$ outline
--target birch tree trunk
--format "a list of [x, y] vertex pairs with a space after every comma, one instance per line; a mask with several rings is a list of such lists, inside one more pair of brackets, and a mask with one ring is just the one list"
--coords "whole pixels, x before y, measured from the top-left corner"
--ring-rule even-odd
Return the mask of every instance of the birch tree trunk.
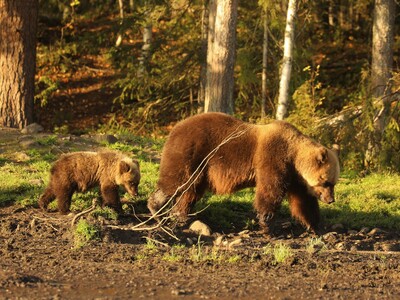
[[38, 0], [0, 0], [0, 19], [1, 23], [0, 30], [0, 125], [10, 127], [22, 128], [33, 122], [34, 80], [36, 56], [36, 36], [38, 13]]
[[145, 75], [143, 74], [148, 71], [149, 60], [151, 47], [152, 39], [152, 25], [153, 24], [149, 23], [143, 27], [143, 38], [142, 53], [139, 59], [138, 77]]
[[380, 99], [379, 107], [377, 112], [373, 121], [373, 132], [370, 138], [365, 158], [366, 167], [373, 169], [378, 168], [378, 157], [381, 150], [381, 142], [384, 131], [387, 124], [387, 120], [390, 110], [390, 98], [386, 97], [391, 91], [391, 86], [390, 82], [393, 60], [394, 21], [396, 5], [394, 0], [376, 0], [375, 3], [373, 25], [371, 74], [371, 92], [373, 97]]
[[210, 0], [210, 20], [212, 17], [212, 10], [215, 9], [215, 21], [209, 25], [209, 40], [207, 55], [207, 77], [205, 99], [205, 112], [218, 111], [233, 114], [234, 108], [233, 96], [234, 82], [235, 45], [236, 43], [236, 28], [238, 0], [214, 0]]
[[264, 16], [263, 24], [264, 29], [263, 42], [263, 48], [262, 69], [262, 92], [261, 99], [262, 97], [261, 106], [261, 118], [265, 117], [266, 113], [265, 107], [266, 109], [267, 91], [267, 69], [268, 47], [268, 13], [265, 9]]
[[284, 53], [281, 74], [279, 89], [278, 107], [276, 113], [276, 119], [282, 120], [286, 117], [288, 109], [289, 103], [289, 86], [291, 74], [293, 55], [294, 32], [297, 2], [297, 0], [289, 0], [285, 33], [284, 46]]
[[[122, 26], [124, 21], [124, 11], [123, 0], [118, 0], [119, 6], [120, 22], [120, 26]], [[115, 45], [117, 47], [119, 47], [121, 45], [123, 37], [122, 35], [122, 31], [120, 28], [119, 31]]]

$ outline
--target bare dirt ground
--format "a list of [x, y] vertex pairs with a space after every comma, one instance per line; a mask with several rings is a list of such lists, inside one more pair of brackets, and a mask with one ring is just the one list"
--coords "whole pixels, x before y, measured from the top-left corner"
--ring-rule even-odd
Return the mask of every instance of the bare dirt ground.
[[[61, 216], [56, 213], [45, 213], [35, 208], [26, 208], [13, 205], [0, 209], [0, 299], [135, 299], [139, 298], [162, 299], [355, 299], [400, 299], [400, 267], [399, 234], [376, 230], [332, 232], [323, 235], [324, 245], [309, 247], [311, 238], [306, 234], [296, 234], [302, 231], [294, 227], [281, 230], [278, 238], [269, 239], [256, 231], [247, 231], [224, 234], [222, 242], [215, 232], [212, 237], [202, 238], [200, 244], [198, 237], [185, 230], [176, 230], [179, 243], [160, 231], [134, 231], [108, 228], [107, 225], [112, 224], [127, 228], [138, 222], [130, 216], [121, 217], [118, 221], [101, 221], [102, 233], [100, 239], [79, 248], [75, 246], [71, 225], [72, 216]], [[286, 244], [292, 249], [292, 256], [282, 263], [277, 263], [272, 254], [267, 254], [266, 248], [279, 243]], [[154, 247], [147, 247], [146, 238], [156, 241]], [[173, 247], [177, 242], [183, 246]]]

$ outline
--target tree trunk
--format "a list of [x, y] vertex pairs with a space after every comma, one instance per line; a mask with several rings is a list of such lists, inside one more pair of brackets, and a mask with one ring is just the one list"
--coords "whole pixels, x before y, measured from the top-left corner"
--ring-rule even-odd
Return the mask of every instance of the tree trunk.
[[297, 0], [289, 0], [285, 33], [284, 48], [284, 54], [282, 68], [280, 83], [279, 88], [279, 92], [278, 105], [276, 115], [276, 119], [282, 120], [286, 117], [288, 109], [289, 103], [289, 86], [291, 74], [293, 55], [294, 31], [296, 14]]
[[379, 168], [378, 157], [381, 150], [381, 143], [384, 131], [387, 124], [387, 120], [390, 110], [390, 102], [389, 97], [384, 97], [391, 92], [391, 85], [390, 81], [392, 68], [393, 58], [394, 19], [396, 6], [394, 0], [376, 0], [375, 3], [373, 25], [372, 50], [371, 75], [371, 93], [374, 98], [379, 98], [380, 106], [373, 121], [373, 131], [371, 135], [365, 157], [366, 167], [372, 169]]
[[144, 73], [148, 71], [150, 52], [152, 40], [152, 25], [153, 24], [149, 23], [143, 27], [143, 38], [142, 53], [140, 58], [139, 56], [139, 64], [138, 75], [139, 77], [143, 75]]
[[[236, 33], [237, 12], [238, 0], [216, 0], [215, 4], [215, 22], [210, 25], [208, 50], [207, 55], [207, 78], [205, 100], [205, 112], [218, 111], [233, 114], [234, 110], [233, 94], [234, 84], [234, 71], [235, 55]], [[210, 15], [212, 15], [213, 4], [211, 0], [210, 5]], [[213, 32], [211, 31], [214, 23], [215, 28]]]
[[[120, 22], [120, 26], [122, 27], [124, 20], [124, 11], [123, 0], [118, 0], [119, 6]], [[121, 45], [123, 37], [122, 30], [120, 27], [119, 31], [115, 45], [117, 47], [119, 47]]]
[[201, 39], [201, 43], [200, 66], [200, 76], [199, 83], [198, 100], [197, 98], [198, 106], [197, 113], [201, 113], [204, 112], [205, 92], [206, 87], [207, 65], [207, 53], [208, 37], [209, 15], [208, 8], [209, 2], [208, 0], [204, 0], [202, 15]]
[[268, 47], [268, 14], [267, 10], [265, 10], [264, 15], [264, 21], [263, 19], [264, 25], [263, 48], [262, 69], [262, 92], [261, 99], [262, 97], [261, 106], [261, 118], [265, 117], [266, 113], [265, 107], [266, 109], [267, 91], [267, 69]]
[[10, 127], [22, 128], [33, 122], [34, 77], [35, 73], [36, 49], [36, 36], [38, 12], [38, 0], [0, 0], [0, 108], [0, 125]]

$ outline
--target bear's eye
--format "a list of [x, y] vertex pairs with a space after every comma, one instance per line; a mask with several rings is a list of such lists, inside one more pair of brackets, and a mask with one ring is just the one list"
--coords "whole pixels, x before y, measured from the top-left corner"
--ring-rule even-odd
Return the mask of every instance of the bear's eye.
[[333, 187], [333, 184], [327, 181], [323, 183], [322, 184], [321, 186], [325, 188]]

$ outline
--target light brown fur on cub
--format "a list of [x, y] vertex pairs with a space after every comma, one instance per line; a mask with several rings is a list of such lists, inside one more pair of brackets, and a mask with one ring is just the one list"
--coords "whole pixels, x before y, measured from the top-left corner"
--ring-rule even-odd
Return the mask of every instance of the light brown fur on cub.
[[[330, 203], [334, 201], [334, 188], [339, 176], [339, 163], [336, 154], [304, 135], [293, 126], [283, 121], [276, 121], [266, 125], [252, 125], [221, 113], [207, 113], [191, 117], [177, 124], [172, 130], [164, 147], [161, 160], [160, 173], [156, 192], [149, 198], [148, 207], [153, 214], [161, 208], [177, 190], [175, 213], [185, 218], [193, 204], [200, 199], [206, 190], [219, 194], [229, 194], [246, 187], [255, 187], [255, 199], [254, 206], [258, 214], [260, 225], [268, 233], [271, 221], [286, 194], [288, 195], [292, 215], [310, 229], [316, 230], [320, 219], [318, 198], [325, 202]], [[214, 149], [218, 150], [209, 159], [203, 171], [191, 181], [189, 179], [202, 162]], [[224, 140], [235, 132], [240, 134], [225, 144], [220, 145]]]
[[47, 209], [48, 204], [57, 197], [59, 213], [65, 214], [69, 211], [71, 203], [71, 198], [74, 192], [84, 192], [96, 186], [100, 186], [103, 206], [109, 206], [121, 212], [122, 208], [118, 192], [118, 186], [121, 185], [125, 188], [127, 192], [133, 196], [137, 195], [140, 178], [140, 172], [138, 162], [116, 151], [104, 151], [100, 152], [77, 152], [62, 155], [54, 164], [51, 169], [50, 181], [39, 201], [39, 206], [43, 209]]

